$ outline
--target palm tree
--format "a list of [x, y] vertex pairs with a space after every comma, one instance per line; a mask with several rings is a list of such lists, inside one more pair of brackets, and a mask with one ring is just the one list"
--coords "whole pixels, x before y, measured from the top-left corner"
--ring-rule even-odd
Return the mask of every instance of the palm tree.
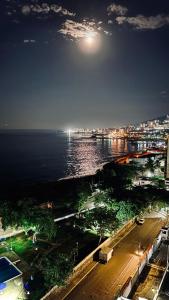
[[151, 174], [148, 174], [148, 177], [151, 177], [154, 173], [155, 165], [153, 159], [150, 157], [148, 157], [147, 161], [144, 166], [144, 173], [148, 172]]

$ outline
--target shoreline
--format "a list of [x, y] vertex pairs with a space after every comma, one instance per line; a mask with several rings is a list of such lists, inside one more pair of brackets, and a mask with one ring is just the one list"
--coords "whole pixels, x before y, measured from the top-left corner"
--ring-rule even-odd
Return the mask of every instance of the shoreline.
[[165, 149], [164, 151], [158, 151], [154, 152], [148, 151], [141, 151], [129, 152], [125, 154], [117, 156], [110, 161], [105, 162], [101, 164], [100, 165], [95, 171], [94, 173], [93, 173], [82, 175], [68, 176], [58, 179], [57, 182], [61, 182], [69, 180], [85, 178], [85, 177], [94, 176], [96, 175], [98, 171], [100, 171], [104, 170], [105, 167], [110, 165], [113, 163], [123, 163], [123, 161], [127, 161], [128, 159], [137, 158], [135, 159], [149, 157], [157, 155], [161, 155], [161, 154], [165, 153]]
[[72, 195], [78, 192], [79, 186], [85, 184], [90, 181], [94, 179], [97, 175], [97, 171], [103, 171], [103, 173], [106, 168], [110, 168], [112, 164], [127, 164], [131, 158], [144, 158], [153, 156], [165, 153], [165, 151], [155, 152], [136, 151], [138, 152], [129, 152], [125, 154], [117, 156], [113, 158], [109, 161], [104, 162], [98, 166], [98, 167], [93, 173], [74, 176], [70, 176], [61, 178], [54, 180], [49, 180], [29, 182], [15, 182], [3, 184], [0, 184], [1, 189], [0, 192], [0, 199], [4, 200], [5, 196], [9, 201], [14, 201], [20, 198], [35, 198], [41, 203], [47, 201], [53, 201], [59, 203], [65, 202], [69, 203], [69, 198], [73, 200]]
[[78, 179], [90, 176], [92, 176], [96, 175], [97, 172], [103, 170], [104, 168], [104, 166], [108, 165], [114, 162], [114, 158], [113, 160], [105, 162], [101, 164], [100, 165], [93, 173], [83, 174], [85, 175], [79, 175], [69, 176], [63, 177], [58, 179], [57, 182], [63, 182], [65, 180]]

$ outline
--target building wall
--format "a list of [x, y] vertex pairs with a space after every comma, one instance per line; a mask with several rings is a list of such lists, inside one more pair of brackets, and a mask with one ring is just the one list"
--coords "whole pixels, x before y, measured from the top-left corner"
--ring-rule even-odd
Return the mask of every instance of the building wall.
[[166, 179], [169, 179], [169, 137], [168, 135], [167, 142], [167, 151], [166, 164]]

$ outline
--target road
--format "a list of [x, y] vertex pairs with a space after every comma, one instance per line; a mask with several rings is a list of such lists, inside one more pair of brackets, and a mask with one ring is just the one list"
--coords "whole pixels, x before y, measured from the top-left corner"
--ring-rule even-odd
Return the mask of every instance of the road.
[[140, 258], [139, 256], [135, 254], [136, 251], [140, 245], [145, 248], [151, 244], [158, 233], [163, 224], [161, 220], [156, 218], [157, 219], [147, 219], [143, 225], [139, 225], [134, 228], [118, 245], [115, 249], [112, 259], [106, 264], [98, 264], [72, 291], [64, 300], [110, 300], [114, 299], [121, 286], [125, 283], [129, 276], [131, 276], [136, 270], [138, 266]]
[[[79, 213], [80, 212], [76, 212], [62, 216], [63, 217], [59, 217], [55, 219], [54, 218], [54, 222], [57, 222], [67, 219], [77, 216], [82, 213], [86, 212], [87, 211], [95, 209], [95, 206], [93, 202], [88, 204], [91, 206], [89, 206], [85, 209], [81, 210], [81, 212]], [[97, 205], [97, 207], [104, 207], [104, 204], [100, 203], [102, 204]], [[91, 200], [93, 197], [90, 197]], [[99, 192], [98, 194], [100, 194]]]

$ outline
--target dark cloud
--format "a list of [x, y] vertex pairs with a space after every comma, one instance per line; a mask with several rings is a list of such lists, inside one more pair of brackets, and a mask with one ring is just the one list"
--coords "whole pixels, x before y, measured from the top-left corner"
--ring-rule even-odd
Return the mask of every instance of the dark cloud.
[[128, 10], [127, 8], [121, 5], [119, 5], [112, 3], [114, 4], [109, 5], [107, 8], [108, 15], [114, 14], [119, 15], [121, 15], [122, 16], [127, 14]]
[[169, 25], [169, 15], [164, 15], [158, 14], [160, 15], [145, 17], [147, 16], [139, 15], [138, 15], [134, 17], [120, 16], [116, 17], [116, 20], [119, 25], [126, 23], [130, 24], [130, 25], [139, 30], [154, 30], [160, 28], [164, 26]]
[[24, 15], [27, 15], [33, 12], [33, 13], [42, 14], [48, 14], [52, 12], [53, 13], [62, 15], [67, 16], [72, 16], [72, 17], [76, 15], [76, 13], [72, 12], [71, 12], [67, 9], [62, 7], [62, 6], [56, 4], [52, 4], [42, 3], [43, 4], [39, 4], [23, 5], [21, 9], [21, 10]]
[[26, 44], [31, 43], [35, 43], [36, 41], [37, 40], [29, 39], [24, 39], [23, 43], [24, 42]]

